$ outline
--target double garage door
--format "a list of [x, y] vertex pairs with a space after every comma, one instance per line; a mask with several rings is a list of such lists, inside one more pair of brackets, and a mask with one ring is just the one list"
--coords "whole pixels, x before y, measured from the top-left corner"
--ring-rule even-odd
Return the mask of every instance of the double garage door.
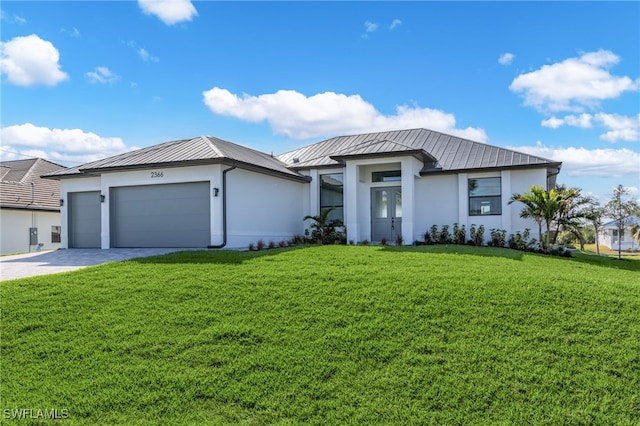
[[[210, 211], [209, 182], [191, 182], [189, 183], [120, 187], [111, 188], [109, 196], [110, 212], [110, 234], [111, 247], [125, 248], [144, 247], [207, 247], [210, 243]], [[82, 247], [74, 242], [79, 240], [74, 234], [74, 211], [74, 204], [72, 200], [70, 208], [70, 247]], [[100, 232], [99, 203], [97, 226], [98, 239], [96, 243], [94, 236], [93, 247], [100, 247], [99, 236]], [[93, 227], [95, 227], [95, 209], [88, 209], [85, 214], [94, 216]], [[83, 242], [85, 248], [91, 246], [91, 241]], [[90, 197], [86, 199], [99, 200], [99, 196]], [[84, 233], [91, 233], [85, 225]], [[75, 193], [79, 194], [93, 194], [91, 193]]]

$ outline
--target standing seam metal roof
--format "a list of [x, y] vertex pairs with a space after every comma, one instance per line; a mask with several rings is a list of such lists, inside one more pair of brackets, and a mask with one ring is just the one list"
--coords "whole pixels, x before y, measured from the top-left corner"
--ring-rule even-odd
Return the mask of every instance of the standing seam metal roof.
[[278, 158], [291, 168], [298, 169], [339, 166], [341, 156], [359, 153], [363, 155], [371, 154], [366, 147], [379, 153], [388, 151], [390, 155], [412, 150], [423, 150], [428, 157], [433, 157], [440, 165], [439, 171], [473, 170], [487, 168], [499, 168], [541, 166], [559, 167], [561, 163], [544, 158], [514, 151], [426, 129], [411, 129], [409, 130], [394, 131], [336, 137], [279, 155]]
[[53, 178], [73, 175], [96, 174], [105, 171], [147, 167], [154, 167], [201, 164], [211, 164], [221, 162], [241, 163], [248, 168], [256, 168], [298, 179], [305, 179], [305, 177], [290, 169], [278, 159], [261, 152], [213, 137], [202, 136], [189, 139], [185, 139], [167, 142], [134, 151], [121, 154], [104, 159], [84, 164], [80, 166], [47, 175]]

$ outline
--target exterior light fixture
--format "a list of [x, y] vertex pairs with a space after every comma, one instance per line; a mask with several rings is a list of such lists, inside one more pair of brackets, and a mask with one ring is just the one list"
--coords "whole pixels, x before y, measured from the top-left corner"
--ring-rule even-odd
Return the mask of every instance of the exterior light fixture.
[[219, 188], [215, 187], [214, 189], [213, 187], [213, 195], [214, 197], [218, 197], [219, 192]]
[[64, 199], [60, 199], [59, 201], [59, 205], [60, 207], [64, 206]]
[[105, 195], [101, 194], [100, 197], [100, 202], [103, 203], [104, 203], [106, 198]]

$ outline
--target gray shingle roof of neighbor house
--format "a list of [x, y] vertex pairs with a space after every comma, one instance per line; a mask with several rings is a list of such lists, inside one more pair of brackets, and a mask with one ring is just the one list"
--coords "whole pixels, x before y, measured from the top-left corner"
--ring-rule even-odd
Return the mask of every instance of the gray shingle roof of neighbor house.
[[59, 183], [48, 179], [41, 179], [42, 175], [66, 169], [62, 166], [40, 158], [22, 160], [6, 161], [0, 162], [0, 207], [4, 208], [59, 211], [60, 189]]
[[413, 155], [422, 158], [426, 163], [421, 173], [425, 174], [441, 172], [468, 171], [491, 168], [500, 169], [518, 167], [545, 167], [559, 171], [562, 163], [535, 156], [426, 129], [403, 130], [335, 137], [277, 156], [291, 168], [299, 170], [310, 168], [341, 166], [344, 159], [368, 156]]
[[284, 163], [270, 155], [233, 143], [209, 136], [201, 136], [196, 138], [177, 140], [163, 143], [99, 160], [47, 175], [50, 178], [78, 177], [80, 175], [96, 175], [107, 171], [133, 169], [164, 167], [191, 166], [201, 164], [210, 164], [223, 163], [261, 172], [274, 174], [293, 179], [307, 181], [308, 177], [288, 168]]

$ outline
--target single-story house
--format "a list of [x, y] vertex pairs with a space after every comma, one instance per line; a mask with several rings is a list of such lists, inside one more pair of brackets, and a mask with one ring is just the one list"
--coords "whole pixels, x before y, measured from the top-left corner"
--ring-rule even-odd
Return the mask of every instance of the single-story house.
[[611, 221], [602, 225], [598, 236], [599, 244], [608, 247], [613, 250], [618, 250], [620, 244], [621, 250], [636, 250], [640, 249], [640, 243], [633, 236], [632, 228], [635, 226], [640, 226], [640, 219], [636, 216], [630, 216], [624, 220], [626, 225], [620, 239], [619, 238], [619, 231], [616, 221]]
[[0, 254], [11, 254], [46, 249], [46, 250], [59, 248], [61, 239], [60, 192], [60, 185], [58, 181], [40, 178], [42, 175], [65, 169], [62, 166], [40, 158], [0, 162]]
[[520, 218], [521, 205], [507, 203], [512, 194], [528, 191], [531, 185], [553, 186], [562, 164], [558, 162], [425, 129], [413, 129], [335, 137], [276, 156], [253, 150], [218, 138], [205, 136], [168, 142], [52, 173], [46, 176], [60, 181], [62, 198], [63, 247], [175, 247], [244, 248], [258, 240], [279, 242], [303, 233], [308, 224], [302, 221], [304, 216], [318, 214], [322, 209], [333, 208], [332, 217], [342, 219], [346, 226], [348, 240], [354, 242], [387, 240], [393, 242], [400, 235], [406, 245], [420, 239], [431, 225], [484, 225], [487, 230], [495, 228], [511, 232], [536, 227], [534, 222]]

